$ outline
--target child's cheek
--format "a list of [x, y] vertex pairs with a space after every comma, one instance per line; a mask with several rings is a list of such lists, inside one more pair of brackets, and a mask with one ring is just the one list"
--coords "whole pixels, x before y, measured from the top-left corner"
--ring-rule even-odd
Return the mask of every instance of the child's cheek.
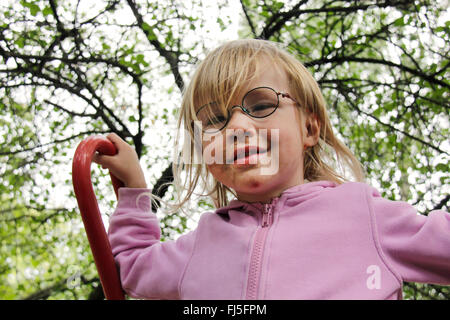
[[225, 165], [221, 164], [212, 164], [210, 165], [206, 165], [208, 170], [214, 178], [216, 180], [225, 185], [229, 187], [231, 187], [229, 183], [230, 181], [230, 172], [226, 169], [229, 168]]
[[223, 139], [220, 137], [216, 137], [209, 141], [204, 141], [203, 146], [203, 160], [206, 165], [209, 165], [216, 164], [220, 165], [225, 163], [225, 153]]

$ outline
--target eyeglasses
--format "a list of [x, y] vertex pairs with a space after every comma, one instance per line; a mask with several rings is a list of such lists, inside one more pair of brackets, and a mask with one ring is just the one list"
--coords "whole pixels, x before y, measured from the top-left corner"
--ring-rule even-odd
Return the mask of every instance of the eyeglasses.
[[226, 110], [225, 114], [215, 101], [204, 105], [197, 111], [196, 116], [202, 125], [202, 131], [208, 133], [216, 133], [225, 128], [229, 121], [234, 108], [239, 108], [247, 115], [254, 118], [264, 118], [269, 116], [275, 112], [279, 105], [279, 96], [290, 99], [297, 103], [289, 94], [275, 91], [275, 90], [269, 87], [257, 87], [247, 92], [243, 97], [241, 105], [236, 105]]

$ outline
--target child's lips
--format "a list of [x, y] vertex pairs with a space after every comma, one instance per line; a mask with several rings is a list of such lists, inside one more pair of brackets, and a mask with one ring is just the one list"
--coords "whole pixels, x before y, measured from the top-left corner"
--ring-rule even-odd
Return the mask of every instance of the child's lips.
[[236, 148], [234, 154], [234, 159], [228, 159], [233, 161], [227, 162], [228, 163], [236, 164], [238, 165], [242, 165], [257, 164], [258, 160], [257, 160], [260, 155], [265, 154], [269, 151], [265, 148], [261, 148], [256, 146], [244, 146], [246, 147]]

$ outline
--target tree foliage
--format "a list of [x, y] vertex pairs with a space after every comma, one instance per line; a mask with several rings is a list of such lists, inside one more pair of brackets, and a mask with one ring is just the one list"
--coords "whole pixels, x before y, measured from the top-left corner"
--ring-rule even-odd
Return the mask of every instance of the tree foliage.
[[[440, 208], [448, 210], [449, 106], [449, 31], [448, 10], [443, 2], [423, 0], [338, 1], [316, 0], [284, 1], [243, 0], [239, 2], [219, 1], [209, 5], [199, 0], [180, 1], [109, 0], [91, 1], [20, 0], [1, 3], [0, 40], [0, 162], [0, 218], [1, 224], [0, 297], [7, 299], [101, 298], [101, 290], [71, 188], [71, 160], [75, 146], [88, 135], [114, 132], [134, 145], [149, 173], [148, 180], [158, 194], [171, 199], [171, 190], [156, 187], [172, 179], [170, 169], [172, 136], [169, 129], [174, 125], [182, 91], [196, 63], [222, 40], [243, 37], [267, 39], [281, 43], [307, 66], [322, 87], [336, 131], [362, 162], [370, 183], [381, 190], [385, 198], [407, 201], [416, 206], [421, 214]], [[404, 287], [404, 297], [414, 299], [448, 299], [450, 295], [448, 287], [407, 283]], [[103, 212], [112, 212], [115, 203], [106, 173], [94, 168], [94, 181]], [[173, 238], [190, 227], [187, 217], [161, 215], [164, 239]], [[195, 209], [201, 211], [211, 205], [201, 198], [195, 202]]]

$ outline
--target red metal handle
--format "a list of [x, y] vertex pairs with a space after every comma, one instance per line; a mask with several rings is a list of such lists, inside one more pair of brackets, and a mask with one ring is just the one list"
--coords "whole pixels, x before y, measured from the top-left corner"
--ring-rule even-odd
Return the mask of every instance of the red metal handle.
[[[125, 299], [124, 293], [120, 283], [118, 272], [104, 225], [101, 216], [96, 197], [93, 188], [91, 178], [91, 163], [95, 152], [107, 155], [113, 155], [117, 153], [116, 148], [112, 142], [102, 136], [93, 136], [87, 138], [80, 143], [76, 150], [72, 165], [72, 176], [74, 189], [80, 211], [92, 252], [106, 299], [113, 300], [121, 300]], [[110, 174], [116, 197], [118, 197], [118, 189], [124, 186], [122, 182]]]

